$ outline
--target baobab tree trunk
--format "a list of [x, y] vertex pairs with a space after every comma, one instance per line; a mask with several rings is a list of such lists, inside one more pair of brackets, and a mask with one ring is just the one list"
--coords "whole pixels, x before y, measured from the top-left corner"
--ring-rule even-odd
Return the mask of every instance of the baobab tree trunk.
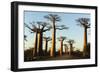
[[68, 48], [66, 44], [65, 49], [65, 54], [68, 54]]
[[52, 49], [51, 47], [52, 51], [51, 49], [51, 55], [52, 57], [55, 56], [56, 48], [56, 41], [55, 43], [56, 39], [55, 41], [56, 35], [55, 24], [55, 20], [54, 19], [53, 24], [52, 37]]
[[39, 56], [42, 56], [43, 55], [42, 44], [42, 35], [43, 37], [42, 33], [38, 33], [38, 52]]
[[42, 48], [43, 42], [43, 32], [41, 32], [40, 35], [41, 40], [40, 41], [40, 47], [41, 49], [40, 50], [42, 56], [43, 54], [43, 46]]
[[61, 39], [61, 42], [60, 47], [61, 45], [60, 50], [60, 56], [62, 56], [63, 50], [63, 41]]
[[83, 56], [86, 56], [86, 52], [87, 46], [87, 28], [84, 28], [84, 41], [83, 52]]
[[37, 38], [37, 33], [36, 31], [35, 42], [33, 53], [33, 56], [37, 56], [37, 42], [38, 36]]
[[38, 54], [39, 56], [40, 46], [40, 33], [38, 33], [38, 47], [37, 45]]

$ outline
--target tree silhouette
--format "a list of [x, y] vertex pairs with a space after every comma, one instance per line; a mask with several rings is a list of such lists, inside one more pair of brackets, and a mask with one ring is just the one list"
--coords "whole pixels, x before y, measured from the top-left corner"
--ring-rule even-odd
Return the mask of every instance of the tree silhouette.
[[88, 18], [79, 18], [76, 20], [79, 24], [79, 25], [83, 26], [84, 30], [84, 41], [83, 52], [83, 56], [86, 56], [87, 42], [87, 29], [90, 28], [90, 22], [89, 24], [90, 19]]
[[47, 54], [48, 42], [49, 41], [52, 39], [49, 37], [43, 37], [45, 42], [45, 54]]
[[70, 46], [70, 50], [69, 55], [72, 55], [73, 51], [73, 47], [74, 49], [73, 44], [74, 42], [75, 44], [75, 41], [70, 39], [71, 40], [66, 41], [68, 42]]
[[64, 44], [65, 50], [65, 54], [68, 54], [68, 48], [67, 44]]
[[[61, 29], [65, 29], [68, 28], [63, 26], [65, 25], [61, 26], [56, 26], [56, 23], [62, 20], [60, 18], [58, 15], [54, 14], [49, 14], [43, 17], [47, 19], [50, 21], [51, 21], [52, 25], [52, 43], [51, 52], [51, 56], [55, 56], [56, 48], [56, 29], [63, 30]], [[63, 28], [60, 28], [61, 27]]]
[[[29, 26], [25, 23], [24, 23], [27, 28], [31, 30], [31, 33], [36, 33], [35, 36], [35, 42], [33, 52], [33, 56], [37, 56], [37, 39], [38, 39], [37, 35], [38, 37], [37, 33], [38, 35], [37, 30], [38, 28], [34, 25], [33, 24], [33, 23], [36, 24], [33, 22], [29, 24], [33, 25], [31, 27]], [[35, 51], [35, 52], [34, 53], [34, 51]]]
[[63, 36], [62, 36], [59, 38], [58, 39], [60, 42], [60, 51], [59, 49], [60, 53], [60, 56], [62, 56], [63, 52], [63, 41], [67, 38]]
[[87, 43], [87, 51], [86, 49], [87, 53], [87, 57], [91, 58], [90, 57], [90, 43]]
[[[37, 22], [37, 26], [38, 25], [37, 27], [34, 23], [31, 23], [32, 27], [32, 28], [27, 25], [25, 26], [28, 28], [33, 32], [30, 33], [34, 33], [35, 32], [36, 33], [35, 42], [35, 52], [36, 54], [38, 50], [38, 55], [41, 56], [43, 55], [42, 44], [43, 36], [43, 32], [45, 32], [51, 29], [51, 27], [46, 25], [48, 25], [48, 23], [44, 22]], [[46, 27], [47, 27], [47, 28], [46, 29]]]

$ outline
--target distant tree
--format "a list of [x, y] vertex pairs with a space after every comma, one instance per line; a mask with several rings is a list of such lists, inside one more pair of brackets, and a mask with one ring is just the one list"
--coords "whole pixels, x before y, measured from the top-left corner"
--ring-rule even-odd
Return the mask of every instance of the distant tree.
[[70, 46], [70, 50], [69, 54], [72, 55], [73, 49], [73, 43], [75, 43], [75, 41], [70, 39], [71, 40], [66, 41], [68, 42]]
[[65, 48], [65, 53], [68, 54], [68, 48], [67, 44], [63, 44]]
[[58, 39], [60, 42], [60, 56], [62, 56], [63, 52], [63, 41], [67, 38], [63, 36], [59, 37]]
[[45, 54], [47, 54], [48, 42], [49, 41], [52, 39], [49, 37], [43, 37], [45, 42]]

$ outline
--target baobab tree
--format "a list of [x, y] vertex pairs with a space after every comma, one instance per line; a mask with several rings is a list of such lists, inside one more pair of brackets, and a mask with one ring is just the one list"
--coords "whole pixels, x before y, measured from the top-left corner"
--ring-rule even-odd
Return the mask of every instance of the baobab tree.
[[[40, 57], [41, 56], [43, 55], [42, 44], [43, 36], [43, 32], [45, 32], [49, 30], [50, 30], [51, 27], [47, 26], [49, 24], [45, 22], [37, 22], [37, 26], [38, 25], [37, 27], [34, 23], [31, 23], [32, 27], [32, 28], [27, 25], [25, 26], [28, 27], [32, 32], [30, 33], [34, 33], [35, 32], [36, 33], [35, 42], [35, 53], [37, 53], [37, 50]], [[46, 29], [46, 27], [47, 27], [47, 28]]]
[[[49, 25], [49, 23], [46, 23], [46, 22], [37, 22], [38, 26], [39, 26], [39, 31], [38, 31], [38, 49], [40, 49], [39, 53], [42, 53], [40, 54], [41, 55], [43, 54], [42, 45], [43, 45], [43, 32], [49, 31], [51, 29], [51, 26]], [[41, 48], [41, 49], [40, 48]]]
[[72, 55], [73, 51], [73, 47], [74, 49], [73, 44], [74, 42], [75, 44], [75, 41], [70, 39], [71, 40], [66, 41], [68, 42], [70, 47], [69, 54], [70, 55]]
[[33, 57], [36, 56], [37, 56], [37, 41], [38, 37], [37, 33], [38, 35], [37, 30], [38, 28], [34, 25], [33, 24], [34, 22], [33, 22], [29, 24], [32, 24], [32, 26], [33, 27], [29, 27], [26, 23], [24, 23], [27, 28], [31, 30], [31, 33], [35, 33], [35, 42], [33, 52]]
[[63, 41], [67, 38], [63, 36], [62, 36], [59, 38], [58, 39], [60, 42], [60, 47], [59, 52], [60, 50], [60, 56], [62, 56], [63, 52]]
[[89, 24], [90, 19], [88, 18], [79, 18], [76, 20], [79, 24], [80, 25], [84, 28], [84, 39], [83, 52], [83, 56], [86, 56], [87, 44], [87, 29], [90, 28], [90, 22]]
[[45, 18], [50, 21], [51, 21], [52, 29], [52, 43], [51, 52], [51, 56], [55, 56], [56, 48], [56, 29], [62, 30], [62, 28], [65, 29], [64, 28], [66, 29], [66, 27], [59, 28], [60, 27], [56, 27], [56, 23], [62, 20], [60, 18], [57, 14], [49, 14], [43, 17]]
[[65, 54], [68, 54], [68, 48], [67, 44], [64, 44], [65, 50]]
[[48, 44], [48, 42], [52, 39], [49, 37], [43, 37], [45, 42], [45, 56], [47, 54]]

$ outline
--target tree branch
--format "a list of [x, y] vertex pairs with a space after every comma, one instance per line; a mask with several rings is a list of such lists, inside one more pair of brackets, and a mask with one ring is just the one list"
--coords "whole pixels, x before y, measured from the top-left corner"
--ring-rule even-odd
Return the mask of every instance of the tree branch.
[[25, 27], [26, 27], [32, 31], [32, 29], [25, 23], [24, 22]]
[[25, 22], [24, 25], [25, 23], [25, 27], [26, 27], [31, 30], [31, 31], [36, 32], [36, 28], [33, 28], [33, 29], [29, 27]]
[[59, 30], [68, 29], [68, 27], [57, 28], [57, 27], [55, 28]]
[[50, 29], [51, 28], [46, 28], [48, 29], [43, 30], [43, 32], [49, 31]]

